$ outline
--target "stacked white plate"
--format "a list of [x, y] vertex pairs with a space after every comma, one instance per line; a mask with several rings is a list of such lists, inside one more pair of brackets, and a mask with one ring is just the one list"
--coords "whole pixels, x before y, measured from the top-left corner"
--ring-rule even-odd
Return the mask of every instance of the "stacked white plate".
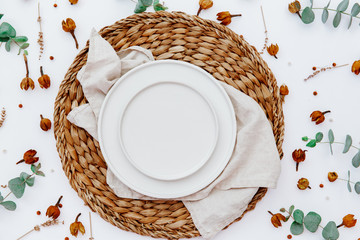
[[145, 195], [158, 198], [178, 198], [192, 194], [202, 189], [211, 183], [223, 170], [227, 164], [232, 154], [236, 136], [236, 121], [233, 107], [229, 98], [220, 83], [204, 70], [191, 64], [179, 61], [169, 60], [162, 60], [144, 64], [131, 70], [121, 77], [107, 94], [100, 113], [98, 126], [99, 140], [101, 149], [108, 166], [119, 180], [129, 187], [138, 192]]

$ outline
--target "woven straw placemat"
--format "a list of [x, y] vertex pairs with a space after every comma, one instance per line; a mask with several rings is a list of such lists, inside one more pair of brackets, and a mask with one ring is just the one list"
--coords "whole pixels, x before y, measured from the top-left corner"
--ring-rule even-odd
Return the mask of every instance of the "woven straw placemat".
[[[227, 83], [253, 98], [263, 109], [271, 124], [280, 156], [282, 157], [282, 146], [284, 130], [282, 103], [276, 81], [271, 71], [255, 49], [242, 38], [226, 27], [212, 21], [178, 12], [171, 13], [162, 11], [154, 13], [144, 13], [130, 16], [102, 29], [100, 33], [113, 47], [117, 51], [136, 45], [151, 50], [156, 60], [165, 59], [174, 59], [188, 62], [203, 68], [219, 80]], [[63, 169], [71, 185], [88, 206], [106, 220], [121, 229], [158, 238], [174, 239], [200, 236], [188, 211], [180, 201], [171, 201], [167, 200], [149, 201], [118, 198], [106, 183], [107, 166], [100, 151], [99, 144], [83, 129], [71, 124], [66, 118], [71, 109], [87, 102], [84, 96], [81, 86], [76, 78], [78, 72], [86, 62], [88, 49], [88, 45], [79, 53], [70, 67], [61, 85], [55, 102], [54, 121], [54, 128], [57, 147], [62, 163]], [[266, 192], [267, 188], [260, 188], [248, 206], [246, 212], [255, 208], [257, 202], [261, 200]]]

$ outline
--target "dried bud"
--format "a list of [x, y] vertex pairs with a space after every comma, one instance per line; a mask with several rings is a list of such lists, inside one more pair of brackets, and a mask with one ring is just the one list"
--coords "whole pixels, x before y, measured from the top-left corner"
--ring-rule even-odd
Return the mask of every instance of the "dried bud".
[[295, 1], [291, 3], [288, 6], [288, 8], [291, 13], [295, 13], [299, 15], [301, 17], [299, 13], [301, 9], [301, 5], [299, 1]]
[[298, 149], [293, 151], [292, 156], [293, 159], [296, 163], [296, 171], [298, 171], [298, 167], [299, 163], [304, 161], [306, 157], [306, 154], [305, 153], [307, 150]]
[[325, 114], [331, 112], [329, 111], [322, 112], [320, 111], [313, 111], [310, 116], [311, 117], [311, 121], [314, 121], [316, 124], [317, 125], [323, 122], [324, 122], [325, 118], [324, 114], [325, 116]]
[[71, 5], [79, 3], [78, 2], [78, 0], [70, 0], [68, 1], [72, 4]]
[[78, 48], [78, 43], [76, 38], [74, 32], [76, 28], [76, 25], [73, 19], [69, 18], [68, 18], [64, 21], [63, 19], [62, 23], [62, 27], [65, 32], [69, 32], [72, 36], [75, 42], [77, 50]]
[[47, 118], [43, 118], [42, 114], [41, 116], [40, 114], [41, 119], [40, 124], [41, 129], [44, 131], [49, 131], [47, 130], [51, 129], [51, 121]]
[[46, 74], [43, 73], [43, 69], [41, 65], [40, 70], [41, 76], [38, 80], [39, 84], [41, 88], [45, 88], [45, 89], [49, 88], [51, 84], [50, 77]]
[[357, 221], [358, 220], [354, 219], [354, 215], [353, 214], [350, 214], [346, 215], [343, 219], [342, 225], [341, 223], [338, 227], [344, 226], [348, 228], [354, 227], [356, 224]]
[[272, 214], [269, 210], [269, 212], [272, 216], [271, 218], [271, 222], [275, 228], [281, 227], [282, 225], [281, 221], [285, 221], [284, 222], [286, 221], [286, 217], [283, 215], [279, 213], [275, 214]]
[[331, 182], [333, 182], [337, 180], [338, 176], [339, 175], [335, 172], [329, 172], [328, 175], [328, 180]]
[[354, 63], [353, 63], [351, 71], [355, 73], [357, 76], [360, 72], [360, 60], [356, 60], [358, 61], [354, 61]]
[[26, 90], [27, 91], [30, 87], [32, 91], [35, 87], [34, 81], [30, 78], [29, 77], [25, 77], [25, 79], [24, 77], [20, 84], [20, 88], [23, 90]]
[[79, 213], [76, 218], [74, 224], [73, 222], [70, 226], [70, 232], [73, 236], [77, 237], [79, 230], [82, 235], [86, 234], [85, 233], [85, 229], [82, 223], [78, 221], [78, 219], [81, 214], [82, 213]]
[[16, 164], [18, 164], [24, 162], [27, 164], [32, 164], [36, 163], [39, 159], [39, 157], [35, 157], [35, 156], [37, 153], [37, 151], [32, 149], [31, 149], [27, 151], [26, 151], [23, 156], [23, 159], [17, 162]]
[[279, 50], [279, 46], [276, 44], [277, 45], [271, 44], [268, 48], [267, 46], [267, 51], [270, 55], [275, 57], [277, 59], [276, 53], [277, 54]]
[[53, 218], [54, 220], [58, 218], [60, 214], [60, 210], [59, 207], [58, 207], [63, 196], [60, 196], [60, 197], [55, 205], [52, 205], [48, 207], [46, 214], [46, 216]]
[[280, 86], [280, 94], [284, 96], [285, 96], [289, 94], [289, 91], [287, 86], [283, 84], [283, 85]]
[[222, 26], [223, 25], [227, 25], [231, 23], [232, 16], [233, 17], [241, 16], [241, 14], [238, 14], [232, 15], [228, 12], [230, 11], [223, 11], [225, 12], [221, 12], [217, 13], [217, 20], [221, 21]]
[[304, 178], [302, 178], [298, 180], [297, 187], [301, 190], [306, 190], [307, 188], [311, 189], [310, 185], [309, 187], [309, 183], [308, 179]]
[[208, 9], [212, 7], [213, 5], [213, 1], [211, 0], [199, 0], [199, 9], [197, 13], [197, 17], [200, 14], [201, 10], [206, 9]]

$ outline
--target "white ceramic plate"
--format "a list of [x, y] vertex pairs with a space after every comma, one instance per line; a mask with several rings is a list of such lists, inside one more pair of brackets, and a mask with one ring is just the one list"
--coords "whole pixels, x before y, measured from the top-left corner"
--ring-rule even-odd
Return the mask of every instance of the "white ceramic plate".
[[232, 154], [236, 133], [236, 124], [234, 111], [229, 98], [222, 86], [209, 74], [200, 68], [184, 62], [171, 60], [149, 62], [133, 69], [120, 78], [107, 95], [103, 104], [99, 118], [99, 140], [101, 149], [108, 166], [119, 179], [129, 187], [142, 194], [159, 198], [176, 198], [188, 195], [200, 190], [212, 182], [223, 170]]

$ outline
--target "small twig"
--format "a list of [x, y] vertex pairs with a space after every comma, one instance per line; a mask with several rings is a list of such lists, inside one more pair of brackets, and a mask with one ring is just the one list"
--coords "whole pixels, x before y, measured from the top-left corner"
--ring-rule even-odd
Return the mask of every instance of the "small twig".
[[44, 44], [42, 28], [42, 23], [41, 23], [42, 21], [40, 13], [40, 1], [38, 4], [38, 18], [37, 20], [39, 23], [40, 28], [38, 41], [37, 41], [40, 47], [39, 61], [41, 59], [44, 49]]
[[304, 81], [310, 80], [309, 79], [314, 77], [320, 73], [321, 72], [322, 72], [333, 69], [342, 67], [350, 65], [348, 64], [342, 64], [344, 65], [334, 66], [328, 67], [324, 67], [320, 69], [315, 71], [310, 75], [306, 78], [305, 77]]
[[52, 220], [49, 220], [39, 225], [34, 226], [34, 228], [23, 235], [16, 240], [19, 240], [31, 233], [31, 232], [36, 231], [40, 231], [41, 226], [42, 227], [46, 227], [54, 225], [57, 225], [61, 223], [64, 224], [64, 222], [60, 222], [56, 219]]
[[1, 128], [3, 124], [6, 119], [6, 109], [4, 108], [3, 107], [0, 115], [0, 126]]
[[263, 54], [267, 46], [268, 40], [268, 33], [267, 29], [264, 15], [262, 6], [260, 7], [261, 9], [262, 16], [265, 32], [265, 40], [264, 45], [260, 53], [261, 54]]
[[92, 225], [91, 214], [89, 211], [89, 215], [90, 227], [90, 236], [89, 240], [94, 240], [92, 233]]

